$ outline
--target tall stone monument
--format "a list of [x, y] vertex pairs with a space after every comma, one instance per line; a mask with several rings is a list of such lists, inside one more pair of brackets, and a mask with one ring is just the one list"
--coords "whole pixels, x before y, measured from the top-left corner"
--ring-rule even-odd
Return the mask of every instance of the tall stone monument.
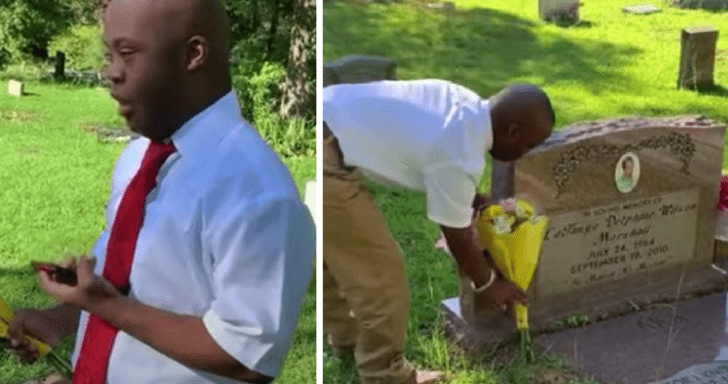
[[712, 27], [694, 27], [685, 29], [682, 31], [680, 64], [678, 82], [678, 88], [695, 88], [699, 89], [714, 86], [714, 67], [718, 34], [718, 30]]

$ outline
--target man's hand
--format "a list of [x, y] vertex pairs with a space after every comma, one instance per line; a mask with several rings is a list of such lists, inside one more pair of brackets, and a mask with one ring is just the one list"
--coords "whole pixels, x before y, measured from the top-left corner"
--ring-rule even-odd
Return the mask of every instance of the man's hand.
[[506, 279], [499, 273], [492, 285], [482, 292], [475, 295], [476, 308], [499, 308], [507, 311], [507, 315], [511, 315], [511, 309], [517, 301], [526, 305], [528, 297], [525, 293], [514, 284]]
[[69, 260], [65, 266], [70, 269], [75, 270], [78, 282], [76, 286], [72, 286], [60, 283], [52, 279], [51, 275], [44, 271], [39, 271], [40, 283], [44, 291], [59, 302], [71, 306], [80, 308], [90, 312], [97, 312], [96, 309], [114, 299], [123, 296], [119, 290], [107, 280], [100, 276], [94, 274], [95, 259], [87, 256], [83, 256], [77, 261], [74, 259]]
[[492, 202], [489, 196], [485, 194], [476, 194], [472, 204], [472, 208], [474, 209], [473, 218], [474, 220], [480, 217], [482, 211], [486, 209]]
[[38, 352], [32, 345], [25, 336], [29, 336], [35, 338], [52, 346], [56, 346], [64, 337], [76, 331], [78, 324], [79, 311], [74, 308], [63, 306], [41, 310], [31, 309], [25, 309], [16, 311], [15, 316], [8, 326], [9, 342], [10, 346], [20, 358], [23, 362], [30, 362], [34, 361], [39, 357]]

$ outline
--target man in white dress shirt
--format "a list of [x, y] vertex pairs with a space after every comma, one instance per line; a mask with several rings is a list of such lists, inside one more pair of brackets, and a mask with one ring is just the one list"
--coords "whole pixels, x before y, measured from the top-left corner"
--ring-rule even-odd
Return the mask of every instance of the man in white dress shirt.
[[415, 384], [441, 381], [442, 375], [437, 372], [417, 372], [403, 355], [409, 307], [409, 289], [400, 252], [377, 205], [361, 181], [362, 176], [379, 183], [425, 192], [428, 218], [439, 224], [461, 271], [472, 280], [476, 293], [477, 305], [484, 307], [510, 306], [517, 301], [525, 301], [527, 295], [497, 273], [492, 261], [485, 258], [472, 223], [475, 213], [488, 198], [475, 192], [485, 166], [487, 152], [500, 161], [513, 161], [546, 139], [552, 132], [555, 116], [547, 95], [536, 86], [520, 85], [508, 87], [487, 101], [467, 88], [442, 80], [417, 80], [413, 81], [383, 81], [360, 84], [341, 84], [324, 88], [323, 95], [324, 146], [324, 326], [329, 334], [329, 342], [337, 352], [353, 352], [363, 384]]
[[[303, 299], [310, 280], [315, 244], [313, 222], [284, 164], [241, 116], [228, 68], [230, 26], [220, 2], [213, 0], [114, 0], [105, 5], [104, 18], [110, 89], [131, 129], [144, 137], [132, 141], [118, 158], [112, 181], [112, 189], [106, 213], [107, 226], [92, 251], [94, 258], [84, 257], [66, 263], [78, 276], [77, 286], [58, 283], [51, 274], [40, 272], [41, 287], [61, 304], [48, 310], [21, 310], [11, 326], [12, 343], [24, 361], [38, 357], [22, 334], [32, 335], [55, 346], [64, 337], [76, 333], [76, 349], [72, 358], [76, 369], [91, 313], [118, 328], [110, 355], [105, 382], [112, 384], [140, 384], [267, 383], [277, 376], [287, 353]], [[124, 194], [151, 142], [171, 143], [176, 150], [163, 161], [155, 187], [148, 193], [128, 281], [128, 294], [123, 293], [102, 276], [111, 230]]]

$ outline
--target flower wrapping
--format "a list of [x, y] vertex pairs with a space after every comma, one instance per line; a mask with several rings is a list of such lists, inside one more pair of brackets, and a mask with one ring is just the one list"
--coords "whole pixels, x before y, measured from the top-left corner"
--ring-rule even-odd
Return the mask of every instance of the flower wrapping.
[[[537, 215], [532, 205], [524, 199], [509, 199], [490, 206], [482, 213], [477, 225], [478, 234], [480, 243], [491, 255], [497, 267], [504, 276], [523, 290], [527, 290], [531, 282], [536, 268], [548, 221], [545, 216]], [[520, 303], [515, 306], [517, 329], [522, 330], [528, 329], [528, 321], [527, 308]]]

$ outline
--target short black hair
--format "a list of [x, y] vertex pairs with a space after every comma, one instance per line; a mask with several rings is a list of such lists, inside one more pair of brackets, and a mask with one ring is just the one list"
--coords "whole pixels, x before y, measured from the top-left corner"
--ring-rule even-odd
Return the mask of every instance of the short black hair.
[[625, 170], [626, 164], [628, 160], [634, 165], [634, 160], [631, 156], [627, 156], [622, 162], [622, 169]]

